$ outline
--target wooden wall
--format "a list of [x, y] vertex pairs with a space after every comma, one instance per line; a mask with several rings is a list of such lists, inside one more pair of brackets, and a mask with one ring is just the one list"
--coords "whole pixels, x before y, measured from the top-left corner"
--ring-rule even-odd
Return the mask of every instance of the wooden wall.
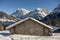
[[3, 31], [4, 29], [4, 25], [0, 24], [0, 31]]
[[42, 25], [32, 20], [28, 20], [24, 22], [19, 24], [12, 28], [8, 29], [8, 31], [9, 29], [12, 35], [13, 33], [16, 34], [14, 33], [18, 34], [31, 35], [36, 35], [40, 36], [45, 35], [49, 35], [49, 33], [50, 29], [45, 27]]

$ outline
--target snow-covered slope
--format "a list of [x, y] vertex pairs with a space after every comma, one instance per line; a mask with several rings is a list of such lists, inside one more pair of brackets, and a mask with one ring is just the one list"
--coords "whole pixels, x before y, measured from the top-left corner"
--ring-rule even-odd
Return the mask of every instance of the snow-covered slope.
[[38, 8], [34, 10], [34, 13], [39, 13], [40, 15], [40, 16], [44, 17], [48, 15], [49, 13], [50, 12], [46, 9], [40, 8]]
[[21, 18], [32, 17], [39, 19], [43, 18], [44, 17], [49, 14], [49, 11], [46, 9], [40, 8], [34, 9], [36, 10], [30, 11], [26, 10], [26, 9], [21, 8], [16, 11], [17, 12], [12, 13], [12, 15], [18, 18]]
[[25, 17], [27, 16], [28, 17], [32, 17], [38, 20], [40, 20], [44, 17], [49, 14], [48, 10], [46, 9], [38, 8], [34, 10], [30, 12], [29, 11], [29, 15], [28, 13]]
[[17, 18], [7, 14], [4, 12], [0, 11], [0, 24], [7, 25], [9, 25], [16, 22], [17, 21], [21, 20], [19, 19], [17, 19]]
[[5, 21], [10, 21], [14, 22], [18, 21], [18, 19], [12, 16], [5, 13], [1, 11], [0, 12], [0, 21], [4, 22]]
[[50, 12], [46, 9], [40, 8], [38, 8], [30, 12], [30, 14], [38, 14], [42, 17], [44, 17], [48, 15], [49, 13]]
[[45, 22], [47, 24], [59, 27], [60, 29], [60, 4], [55, 8], [54, 9], [50, 14], [45, 17], [44, 16], [43, 22]]
[[55, 19], [55, 20], [60, 18], [60, 3], [50, 14], [45, 17], [45, 19]]
[[20, 18], [25, 15], [29, 13], [30, 11], [27, 10], [23, 8], [18, 8], [17, 11], [11, 14], [12, 15], [18, 18]]

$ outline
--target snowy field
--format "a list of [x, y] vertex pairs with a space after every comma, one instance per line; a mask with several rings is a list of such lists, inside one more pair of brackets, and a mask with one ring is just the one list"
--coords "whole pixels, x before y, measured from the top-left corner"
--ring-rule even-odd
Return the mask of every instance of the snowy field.
[[18, 35], [14, 34], [16, 35], [4, 36], [0, 35], [0, 40], [60, 40], [60, 33], [55, 33], [57, 34], [52, 34], [55, 36], [37, 36], [25, 35]]

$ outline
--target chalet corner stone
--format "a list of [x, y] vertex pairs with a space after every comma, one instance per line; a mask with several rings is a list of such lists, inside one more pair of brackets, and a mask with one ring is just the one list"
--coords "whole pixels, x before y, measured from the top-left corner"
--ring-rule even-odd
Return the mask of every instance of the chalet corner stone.
[[[41, 21], [36, 22], [38, 21], [37, 20], [32, 18], [33, 19], [29, 18], [27, 18], [21, 21], [11, 25], [5, 28], [10, 31], [10, 34], [19, 34], [26, 35], [30, 35], [43, 36], [48, 36], [53, 34], [50, 32], [50, 28], [45, 26], [45, 24], [42, 24], [42, 21], [40, 25], [40, 23], [37, 23]], [[10, 27], [10, 28], [9, 29], [9, 27]]]

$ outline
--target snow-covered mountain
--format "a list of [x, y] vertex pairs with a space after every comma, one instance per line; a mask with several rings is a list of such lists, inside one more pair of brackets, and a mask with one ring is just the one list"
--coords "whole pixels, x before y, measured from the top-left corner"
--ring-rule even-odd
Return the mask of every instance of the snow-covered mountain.
[[43, 19], [45, 23], [50, 24], [48, 25], [60, 26], [60, 3], [52, 12]]
[[40, 8], [38, 8], [30, 12], [30, 14], [38, 14], [42, 17], [44, 17], [48, 15], [49, 13], [50, 12], [46, 9]]
[[50, 14], [45, 17], [47, 19], [53, 18], [51, 19], [56, 19], [60, 18], [60, 3]]
[[11, 14], [12, 15], [15, 17], [20, 18], [29, 13], [30, 11], [27, 10], [23, 8], [18, 8], [17, 11]]
[[18, 19], [12, 16], [7, 14], [4, 12], [0, 11], [0, 21], [4, 22], [5, 21], [10, 21], [14, 22], [18, 21]]
[[21, 20], [19, 19], [17, 19], [17, 18], [7, 14], [4, 12], [0, 11], [0, 24], [7, 25], [9, 25], [16, 22], [17, 21]]
[[39, 13], [40, 15], [40, 16], [44, 17], [48, 15], [49, 13], [50, 12], [46, 9], [40, 8], [35, 9], [33, 12], [35, 13]]
[[32, 17], [40, 19], [48, 15], [49, 13], [50, 12], [46, 9], [40, 8], [38, 8], [32, 11], [29, 11], [25, 9], [21, 8], [19, 8], [16, 12], [12, 13], [12, 15], [18, 18], [21, 18]]

